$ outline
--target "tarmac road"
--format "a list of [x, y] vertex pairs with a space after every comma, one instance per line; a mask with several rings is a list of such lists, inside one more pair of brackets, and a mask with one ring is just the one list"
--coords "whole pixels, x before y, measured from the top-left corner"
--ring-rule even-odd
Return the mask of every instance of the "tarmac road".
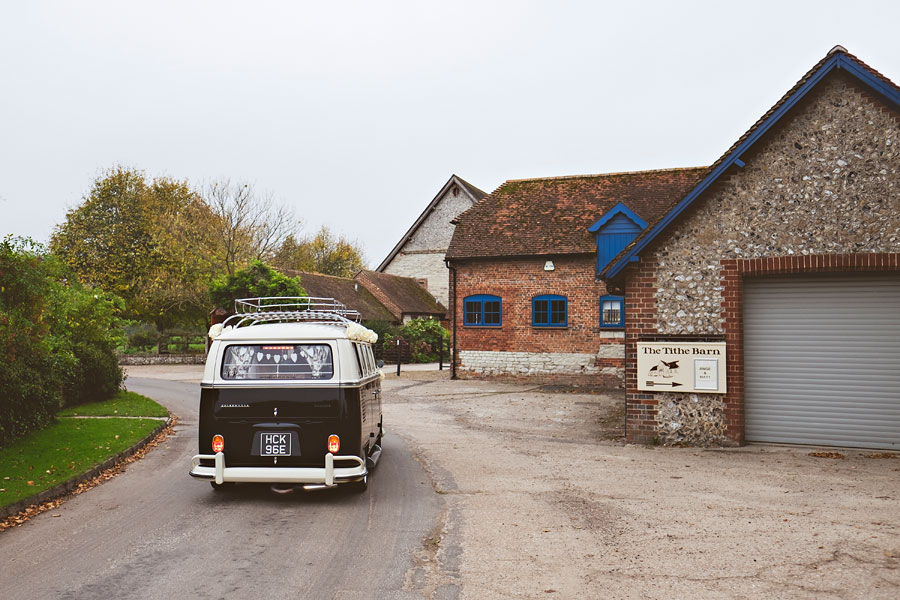
[[196, 426], [199, 385], [155, 379], [128, 378], [128, 388], [164, 404], [181, 419], [174, 435], [116, 478], [0, 536], [0, 594], [5, 600], [42, 598], [103, 599], [247, 598], [264, 599], [287, 598], [335, 599], [380, 598], [420, 598], [427, 593], [428, 575], [421, 565], [429, 559], [422, 542], [437, 525], [442, 503], [419, 464], [411, 457], [404, 441], [388, 431], [383, 443], [384, 453], [363, 495], [337, 490], [276, 496], [264, 486], [239, 486], [223, 493], [214, 492], [208, 483], [188, 477], [190, 458], [196, 451]]

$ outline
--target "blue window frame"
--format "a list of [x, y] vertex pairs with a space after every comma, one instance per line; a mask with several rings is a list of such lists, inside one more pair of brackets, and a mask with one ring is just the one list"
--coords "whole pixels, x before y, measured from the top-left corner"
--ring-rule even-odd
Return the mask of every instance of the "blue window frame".
[[534, 327], [567, 327], [567, 297], [558, 295], [541, 295], [533, 298], [532, 303], [532, 323]]
[[618, 296], [607, 295], [600, 298], [600, 327], [611, 328], [622, 328], [625, 324], [624, 297]]
[[501, 298], [497, 296], [484, 294], [471, 296], [464, 298], [464, 326], [479, 326], [498, 327], [502, 325], [501, 303]]

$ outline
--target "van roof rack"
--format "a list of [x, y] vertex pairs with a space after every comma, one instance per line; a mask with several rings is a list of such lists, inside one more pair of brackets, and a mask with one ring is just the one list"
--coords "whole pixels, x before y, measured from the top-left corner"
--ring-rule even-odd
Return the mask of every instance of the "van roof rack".
[[276, 322], [298, 322], [337, 323], [344, 324], [361, 322], [360, 312], [348, 308], [341, 302], [333, 298], [309, 297], [257, 297], [235, 299], [235, 314], [226, 319], [223, 325], [229, 325], [235, 328], [248, 325]]

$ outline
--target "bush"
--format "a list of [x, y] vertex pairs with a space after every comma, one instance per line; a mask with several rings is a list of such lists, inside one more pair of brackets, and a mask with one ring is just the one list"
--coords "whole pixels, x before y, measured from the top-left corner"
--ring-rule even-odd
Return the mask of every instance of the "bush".
[[61, 406], [109, 398], [121, 387], [122, 375], [114, 352], [120, 328], [116, 314], [122, 303], [115, 297], [83, 287], [61, 263], [35, 243], [7, 236], [0, 244], [0, 387], [0, 448], [27, 432], [47, 426]]
[[441, 342], [446, 349], [451, 335], [437, 320], [429, 318], [416, 318], [402, 325], [397, 331], [397, 335], [388, 335], [384, 341], [387, 345], [398, 336], [410, 343], [411, 353], [411, 362], [416, 363], [424, 363], [437, 361], [439, 356]]
[[158, 344], [160, 336], [155, 326], [147, 323], [140, 323], [130, 325], [125, 327], [128, 348], [134, 348], [143, 351], [149, 351]]
[[45, 426], [51, 422], [54, 414], [61, 406], [63, 374], [74, 366], [74, 356], [56, 348], [57, 339], [51, 336], [51, 323], [46, 319], [51, 283], [44, 274], [42, 260], [36, 251], [36, 245], [7, 237], [0, 244], [0, 362], [0, 389], [4, 390], [0, 398], [0, 447], [28, 432]]

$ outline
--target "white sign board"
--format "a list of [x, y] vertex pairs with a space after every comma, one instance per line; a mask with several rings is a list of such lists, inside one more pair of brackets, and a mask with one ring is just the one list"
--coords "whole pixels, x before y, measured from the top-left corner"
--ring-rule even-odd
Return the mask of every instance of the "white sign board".
[[726, 342], [637, 342], [637, 359], [638, 391], [668, 391], [677, 392], [726, 393]]

